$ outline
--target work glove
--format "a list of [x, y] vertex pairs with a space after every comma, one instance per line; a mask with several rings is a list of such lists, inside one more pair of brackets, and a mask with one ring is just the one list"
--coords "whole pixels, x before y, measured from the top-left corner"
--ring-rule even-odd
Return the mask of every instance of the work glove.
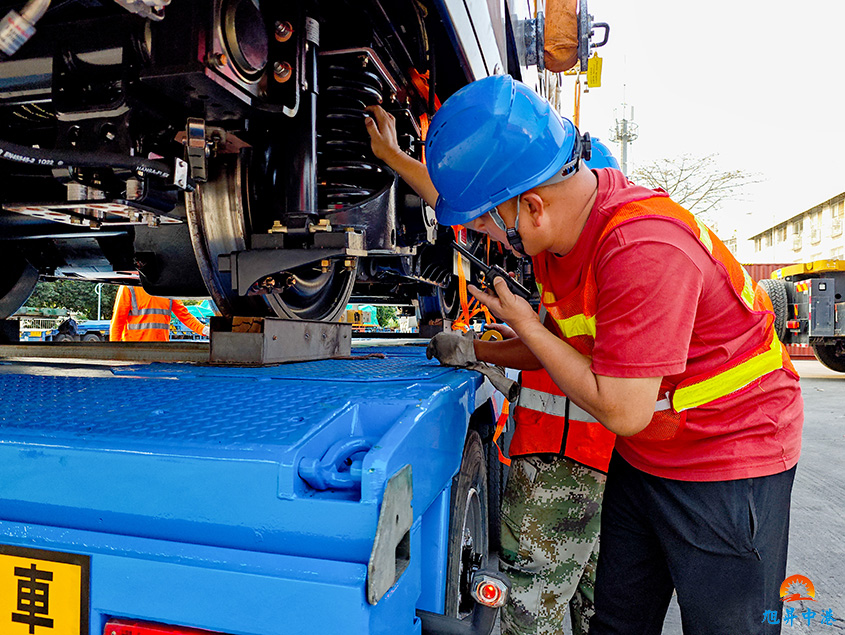
[[204, 325], [202, 329], [202, 336], [208, 337], [210, 333], [210, 328], [208, 325]]
[[437, 333], [429, 342], [426, 349], [426, 355], [428, 359], [436, 358], [442, 365], [464, 368], [473, 363], [477, 363], [473, 344], [474, 334], [471, 330], [464, 334], [454, 331]]
[[519, 395], [520, 387], [517, 382], [507, 377], [503, 368], [496, 366], [492, 366], [482, 362], [476, 362], [468, 365], [468, 369], [475, 370], [479, 372], [489, 380], [496, 390], [500, 392], [512, 403], [516, 402]]

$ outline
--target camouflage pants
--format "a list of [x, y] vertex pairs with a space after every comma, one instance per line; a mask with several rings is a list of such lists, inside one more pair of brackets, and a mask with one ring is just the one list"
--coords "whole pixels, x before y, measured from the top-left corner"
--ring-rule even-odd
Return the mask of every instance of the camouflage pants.
[[513, 458], [503, 498], [502, 514], [500, 568], [512, 580], [511, 596], [502, 613], [502, 635], [543, 635], [562, 634], [568, 604], [571, 609], [571, 620], [574, 635], [587, 633], [589, 621], [593, 614], [594, 584], [598, 552], [601, 502], [606, 478], [604, 474], [565, 458], [546, 463], [537, 456]]

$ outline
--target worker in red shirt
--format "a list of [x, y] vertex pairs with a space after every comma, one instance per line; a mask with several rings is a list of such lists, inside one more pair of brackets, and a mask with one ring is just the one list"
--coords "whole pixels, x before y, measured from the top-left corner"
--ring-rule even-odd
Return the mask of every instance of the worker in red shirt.
[[170, 340], [170, 329], [171, 315], [175, 315], [184, 325], [199, 335], [208, 337], [209, 327], [196, 319], [180, 301], [150, 295], [141, 287], [121, 285], [115, 299], [109, 335], [110, 341], [129, 341], [164, 342]]
[[[568, 612], [574, 635], [586, 634], [594, 611], [594, 586], [599, 547], [601, 503], [615, 436], [593, 417], [566, 398], [542, 367], [520, 373], [519, 398], [512, 409], [513, 433], [508, 449], [510, 470], [502, 496], [499, 566], [510, 577], [511, 589], [501, 617], [503, 635], [556, 635], [561, 632]], [[376, 154], [401, 173], [424, 175], [422, 190], [433, 188], [424, 165], [403, 154], [397, 144], [392, 115], [378, 107], [370, 107], [371, 119], [368, 127]], [[440, 360], [448, 365], [463, 366], [484, 372], [506, 395], [510, 393], [510, 380], [499, 383], [483, 364], [473, 364], [459, 352], [457, 356], [444, 356], [441, 349]], [[609, 167], [618, 169], [618, 164], [606, 147], [594, 140], [594, 153], [586, 165], [594, 170]], [[429, 359], [439, 345], [457, 344], [472, 351], [471, 341], [456, 335], [434, 339], [429, 347]], [[488, 327], [498, 331], [507, 339], [516, 336], [507, 325], [492, 324]]]
[[478, 230], [533, 259], [542, 304], [550, 317], [544, 325], [528, 303], [510, 292], [502, 279], [494, 281], [495, 295], [471, 288], [472, 294], [512, 327], [519, 337], [502, 342], [472, 342], [444, 332], [431, 343], [438, 359], [484, 361], [516, 368], [545, 368], [561, 392], [618, 436], [609, 469], [602, 510], [601, 541], [591, 633], [659, 634], [673, 590], [677, 591], [685, 634], [776, 633], [763, 616], [781, 612], [778, 590], [785, 576], [790, 495], [799, 453], [804, 410], [797, 376], [774, 331], [770, 302], [712, 231], [662, 193], [631, 185], [619, 171], [582, 169], [588, 140], [531, 90], [505, 75], [476, 81], [452, 96], [434, 116], [427, 138], [428, 174], [400, 160], [394, 168], [427, 198], [434, 192], [438, 222]]

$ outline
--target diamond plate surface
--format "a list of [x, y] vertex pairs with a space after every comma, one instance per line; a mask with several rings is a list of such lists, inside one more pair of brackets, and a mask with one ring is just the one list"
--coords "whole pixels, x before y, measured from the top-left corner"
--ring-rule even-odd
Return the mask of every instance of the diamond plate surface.
[[54, 375], [0, 374], [0, 428], [25, 436], [86, 438], [90, 439], [119, 438], [168, 443], [204, 445], [211, 447], [253, 445], [287, 446], [296, 443], [307, 431], [351, 403], [373, 404], [385, 399], [418, 403], [431, 395], [434, 388], [430, 382], [447, 383], [456, 372], [426, 360], [422, 350], [389, 356], [385, 359], [338, 360], [283, 365], [263, 368], [238, 368], [160, 363], [112, 368], [113, 378], [87, 377], [81, 368], [68, 367]]

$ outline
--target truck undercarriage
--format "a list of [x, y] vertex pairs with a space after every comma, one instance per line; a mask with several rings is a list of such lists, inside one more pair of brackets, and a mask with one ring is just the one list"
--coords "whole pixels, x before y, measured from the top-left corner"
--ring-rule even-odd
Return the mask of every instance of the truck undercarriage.
[[[438, 228], [430, 208], [371, 154], [362, 109], [379, 102], [396, 117], [400, 144], [412, 157], [421, 158], [425, 128], [439, 101], [479, 75], [508, 71], [519, 74], [518, 49], [506, 5], [498, 39], [479, 28], [471, 47], [458, 31], [450, 2], [403, 0], [399, 2], [336, 0], [284, 3], [237, 0], [178, 1], [140, 16], [109, 0], [62, 0], [49, 5], [32, 38], [0, 62], [0, 157], [0, 260], [0, 318], [10, 315], [25, 301], [40, 276], [143, 285], [152, 295], [212, 297], [224, 315], [267, 315], [300, 319], [335, 320], [352, 295], [371, 301], [413, 302], [418, 296], [438, 298], [445, 311], [455, 310], [450, 228]], [[0, 1], [0, 12], [21, 7]]]

